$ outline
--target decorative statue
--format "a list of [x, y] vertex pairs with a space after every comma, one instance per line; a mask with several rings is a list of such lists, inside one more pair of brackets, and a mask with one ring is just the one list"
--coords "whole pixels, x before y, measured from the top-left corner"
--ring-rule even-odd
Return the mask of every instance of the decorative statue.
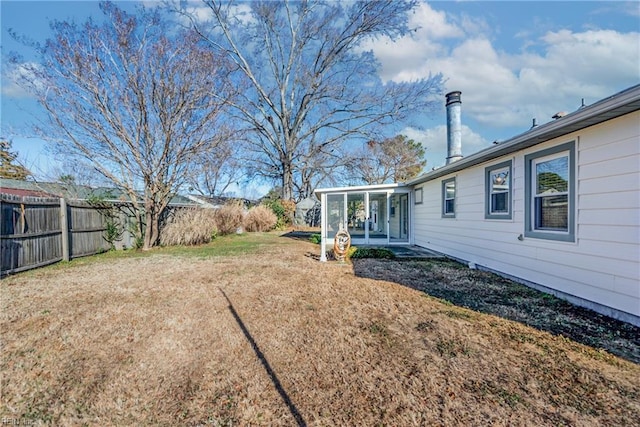
[[343, 229], [341, 224], [339, 229], [334, 238], [334, 245], [333, 250], [337, 260], [341, 262], [344, 262], [347, 253], [350, 247], [350, 243], [351, 239], [348, 231]]

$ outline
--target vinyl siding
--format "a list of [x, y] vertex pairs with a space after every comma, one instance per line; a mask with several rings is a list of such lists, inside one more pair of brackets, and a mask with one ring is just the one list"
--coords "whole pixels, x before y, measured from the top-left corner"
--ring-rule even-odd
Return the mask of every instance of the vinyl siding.
[[[640, 112], [635, 112], [545, 143], [419, 185], [423, 190], [423, 204], [414, 206], [414, 243], [464, 260], [595, 303], [640, 317]], [[528, 237], [521, 241], [517, 238], [525, 232], [524, 216], [525, 155], [534, 153], [575, 140], [577, 162], [575, 242], [562, 242]], [[484, 219], [485, 199], [484, 168], [507, 160], [513, 160], [512, 204], [513, 218], [509, 220]], [[456, 176], [456, 218], [441, 218], [442, 203], [441, 182]]]

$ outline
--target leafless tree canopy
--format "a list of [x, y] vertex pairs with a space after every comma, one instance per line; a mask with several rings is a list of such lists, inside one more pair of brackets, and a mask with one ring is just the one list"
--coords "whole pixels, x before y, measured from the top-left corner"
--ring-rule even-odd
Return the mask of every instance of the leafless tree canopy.
[[439, 75], [409, 83], [382, 82], [378, 76], [378, 64], [373, 54], [362, 49], [363, 43], [381, 36], [397, 37], [407, 32], [407, 15], [414, 6], [413, 2], [391, 0], [342, 2], [336, 1], [291, 1], [241, 3], [204, 0], [213, 19], [206, 23], [183, 8], [181, 13], [191, 17], [194, 26], [216, 51], [222, 52], [236, 64], [239, 73], [232, 75], [236, 82], [243, 82], [243, 95], [233, 104], [235, 113], [243, 122], [252, 135], [247, 153], [255, 172], [280, 183], [283, 199], [301, 198], [310, 193], [313, 185], [341, 160], [337, 150], [348, 140], [359, 137], [371, 139], [380, 135], [396, 124], [409, 119], [415, 114], [428, 112], [433, 108], [434, 96], [441, 92], [442, 79]]
[[40, 65], [29, 65], [32, 78], [23, 82], [38, 98], [53, 125], [46, 128], [46, 136], [55, 139], [59, 152], [84, 159], [116, 186], [126, 191], [132, 202], [145, 208], [139, 210], [139, 223], [144, 225], [144, 248], [152, 247], [158, 239], [159, 218], [173, 195], [191, 174], [195, 159], [217, 146], [221, 137], [221, 122], [226, 104], [231, 100], [233, 92], [228, 76], [230, 69], [213, 50], [203, 44], [201, 38], [192, 31], [180, 31], [169, 25], [158, 9], [138, 9], [135, 14], [128, 14], [111, 3], [100, 3], [106, 19], [103, 25], [90, 20], [81, 25], [69, 22], [56, 22], [52, 24], [54, 35], [40, 50], [42, 61]]

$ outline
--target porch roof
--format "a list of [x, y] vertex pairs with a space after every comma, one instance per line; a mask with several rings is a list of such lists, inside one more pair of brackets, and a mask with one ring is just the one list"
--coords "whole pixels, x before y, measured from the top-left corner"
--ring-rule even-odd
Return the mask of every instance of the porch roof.
[[323, 188], [317, 189], [313, 192], [317, 194], [329, 193], [352, 192], [365, 191], [386, 190], [391, 189], [409, 187], [403, 183], [392, 183], [390, 184], [362, 185], [360, 186], [347, 186], [343, 187]]

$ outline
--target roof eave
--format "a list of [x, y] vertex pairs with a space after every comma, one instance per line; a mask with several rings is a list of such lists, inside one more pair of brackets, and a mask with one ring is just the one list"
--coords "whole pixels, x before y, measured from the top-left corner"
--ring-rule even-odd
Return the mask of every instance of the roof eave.
[[339, 192], [343, 192], [350, 191], [348, 192], [361, 191], [370, 191], [391, 189], [404, 187], [407, 185], [403, 183], [394, 183], [390, 184], [379, 184], [371, 185], [351, 186], [343, 187], [323, 188], [317, 189], [313, 192], [316, 194], [329, 193]]
[[583, 129], [636, 111], [640, 110], [640, 84], [580, 109], [554, 121], [541, 125], [492, 147], [483, 150], [450, 164], [424, 174], [412, 180], [406, 182], [407, 185], [415, 185], [441, 177], [491, 160]]

